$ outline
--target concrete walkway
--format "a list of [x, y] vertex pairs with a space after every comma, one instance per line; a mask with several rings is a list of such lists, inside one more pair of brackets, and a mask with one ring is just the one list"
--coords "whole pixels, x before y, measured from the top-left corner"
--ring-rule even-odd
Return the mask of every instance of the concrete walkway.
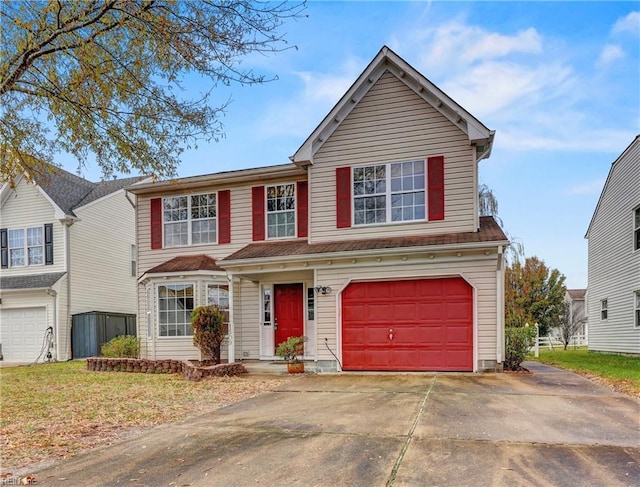
[[282, 388], [190, 420], [183, 424], [159, 427], [139, 437], [84, 454], [35, 473], [37, 485], [92, 486], [369, 486], [640, 486], [640, 402], [597, 385], [577, 375], [530, 362], [531, 375], [504, 374], [365, 374], [311, 375], [292, 381]]

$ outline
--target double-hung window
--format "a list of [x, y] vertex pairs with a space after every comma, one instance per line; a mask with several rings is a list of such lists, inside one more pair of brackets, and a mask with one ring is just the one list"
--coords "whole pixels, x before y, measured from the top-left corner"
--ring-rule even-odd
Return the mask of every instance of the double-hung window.
[[158, 286], [158, 307], [159, 337], [193, 336], [191, 325], [191, 314], [194, 308], [194, 285], [190, 283], [186, 284], [170, 284]]
[[164, 247], [168, 247], [216, 243], [217, 233], [216, 193], [198, 195], [169, 197], [163, 198]]
[[29, 265], [44, 265], [44, 232], [42, 226], [37, 226], [24, 229], [10, 229], [8, 232], [8, 241], [9, 263], [11, 267], [19, 267]]
[[425, 183], [425, 160], [414, 160], [401, 162], [357, 167], [353, 168], [353, 189], [354, 225], [361, 225], [420, 220], [424, 220], [426, 214]]
[[601, 299], [601, 308], [600, 312], [601, 318], [603, 321], [608, 319], [608, 301], [607, 299], [603, 299], [602, 301]]
[[296, 185], [294, 183], [269, 186], [266, 187], [267, 212], [267, 238], [277, 238], [294, 237], [296, 234], [296, 222], [295, 220], [296, 212], [295, 189]]
[[640, 290], [634, 292], [634, 297], [635, 301], [634, 312], [635, 318], [634, 323], [636, 327], [640, 327]]
[[229, 324], [229, 285], [209, 284], [207, 286], [207, 305], [216, 305], [219, 310], [223, 312], [225, 316], [224, 323]]
[[634, 251], [640, 250], [640, 207], [634, 210], [634, 247]]

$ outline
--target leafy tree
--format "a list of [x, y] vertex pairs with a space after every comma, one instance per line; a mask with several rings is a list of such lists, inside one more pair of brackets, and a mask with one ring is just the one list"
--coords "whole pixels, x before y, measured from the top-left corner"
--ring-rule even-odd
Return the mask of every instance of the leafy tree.
[[299, 17], [305, 4], [259, 2], [244, 0], [2, 0], [0, 11], [0, 152], [2, 180], [13, 183], [18, 174], [43, 174], [57, 151], [62, 150], [76, 157], [81, 167], [92, 154], [107, 178], [116, 172], [128, 173], [133, 170], [159, 177], [175, 176], [181, 152], [203, 140], [218, 140], [223, 134], [219, 117], [228, 104], [217, 101], [212, 105], [212, 95], [217, 84], [250, 84], [268, 81], [264, 76], [239, 67], [242, 57], [254, 53], [273, 53], [288, 48], [280, 29], [286, 19]]
[[543, 261], [534, 256], [525, 259], [524, 264], [517, 260], [505, 268], [505, 325], [510, 326], [522, 326], [526, 323], [532, 324], [538, 323], [541, 336], [546, 336], [551, 328], [559, 327], [564, 308], [564, 297], [566, 292], [565, 277], [556, 269], [549, 269]]
[[221, 346], [228, 328], [225, 322], [225, 313], [215, 305], [199, 306], [192, 313], [191, 320], [191, 324], [193, 331], [193, 342], [200, 350], [202, 355], [205, 360], [214, 360], [215, 364], [219, 364], [221, 359]]
[[572, 307], [571, 303], [565, 301], [563, 307], [558, 330], [560, 337], [564, 346], [564, 350], [566, 350], [573, 337], [578, 334], [586, 320], [586, 316], [583, 309], [575, 310]]
[[492, 216], [503, 230], [510, 242], [505, 251], [505, 260], [508, 262], [519, 260], [524, 257], [524, 246], [522, 242], [519, 238], [510, 236], [504, 228], [503, 220], [498, 215], [499, 204], [497, 199], [492, 190], [484, 183], [479, 186], [478, 199], [478, 207], [480, 216]]

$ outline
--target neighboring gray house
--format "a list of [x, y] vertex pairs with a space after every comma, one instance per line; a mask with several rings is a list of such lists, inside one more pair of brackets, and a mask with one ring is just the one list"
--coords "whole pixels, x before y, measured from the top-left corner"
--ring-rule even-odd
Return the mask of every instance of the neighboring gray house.
[[640, 135], [638, 135], [612, 165], [585, 237], [588, 241], [588, 291], [587, 302], [589, 321], [589, 349], [595, 351], [640, 354]]
[[7, 183], [0, 190], [0, 215], [1, 259], [0, 282], [0, 340], [4, 362], [32, 362], [36, 360], [66, 360], [71, 358], [71, 316], [76, 314], [94, 311], [136, 314], [135, 245], [134, 206], [123, 189], [141, 179], [131, 178], [94, 183], [52, 166], [50, 175], [37, 177], [34, 184], [21, 177], [12, 189]]

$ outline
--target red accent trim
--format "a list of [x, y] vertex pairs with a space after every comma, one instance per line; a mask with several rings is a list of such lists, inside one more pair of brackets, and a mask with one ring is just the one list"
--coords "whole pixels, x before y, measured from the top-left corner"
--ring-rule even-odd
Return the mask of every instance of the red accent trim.
[[427, 185], [428, 183], [428, 221], [439, 220], [444, 220], [445, 211], [444, 192], [444, 156], [428, 157]]
[[297, 227], [298, 237], [308, 237], [308, 181], [297, 181]]
[[151, 227], [150, 231], [151, 245], [151, 249], [158, 249], [162, 248], [163, 225], [162, 222], [162, 198], [154, 198], [150, 200], [150, 217]]
[[336, 169], [336, 228], [346, 228], [351, 227], [351, 167], [341, 167]]
[[253, 241], [260, 241], [265, 240], [265, 190], [264, 186], [252, 187], [252, 233]]
[[231, 218], [230, 195], [230, 190], [218, 191], [218, 224], [219, 228], [218, 243], [222, 244], [231, 243]]

